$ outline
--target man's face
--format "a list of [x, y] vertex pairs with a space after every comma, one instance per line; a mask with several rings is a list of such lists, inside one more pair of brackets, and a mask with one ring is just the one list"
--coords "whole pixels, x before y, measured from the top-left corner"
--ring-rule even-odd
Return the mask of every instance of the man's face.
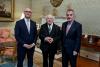
[[74, 12], [72, 11], [68, 11], [66, 15], [67, 17], [67, 21], [71, 21], [70, 22], [74, 20]]
[[52, 17], [47, 17], [46, 20], [48, 24], [52, 24], [54, 20]]
[[24, 14], [26, 18], [31, 18], [32, 14], [32, 13], [31, 9], [27, 8], [24, 10]]

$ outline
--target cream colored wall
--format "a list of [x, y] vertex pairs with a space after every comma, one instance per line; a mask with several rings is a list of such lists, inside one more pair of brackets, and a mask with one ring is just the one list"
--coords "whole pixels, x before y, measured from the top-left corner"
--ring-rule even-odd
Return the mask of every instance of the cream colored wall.
[[[100, 0], [63, 0], [63, 3], [60, 5], [61, 6], [56, 8], [58, 12], [57, 11], [58, 16], [65, 16], [66, 9], [69, 3], [70, 4], [71, 4], [74, 9], [76, 13], [76, 17], [77, 21], [80, 21], [78, 22], [82, 23], [83, 27], [83, 33], [88, 34], [95, 34], [100, 35], [100, 26], [99, 28], [100, 24], [99, 20], [100, 18], [100, 12], [99, 14], [100, 10], [100, 6], [99, 3], [100, 5]], [[33, 13], [33, 17], [37, 20], [39, 20], [42, 15], [43, 17], [43, 10], [44, 6], [46, 11], [47, 9], [47, 12], [44, 12], [45, 14], [49, 12], [52, 13], [53, 8], [50, 3], [50, 0], [32, 0], [32, 5]]]
[[[54, 9], [52, 5], [50, 4], [50, 0], [32, 0], [32, 6], [33, 14], [33, 18], [36, 18], [34, 19], [38, 20], [43, 16], [45, 15], [43, 14], [47, 15], [45, 14], [50, 14], [51, 13], [52, 14], [53, 13], [53, 9]], [[65, 8], [66, 8], [64, 3], [62, 3], [62, 5], [60, 7], [56, 8], [58, 12], [55, 12], [59, 15], [57, 16], [66, 16], [64, 15], [65, 13]], [[61, 13], [61, 11], [62, 11], [62, 12]]]

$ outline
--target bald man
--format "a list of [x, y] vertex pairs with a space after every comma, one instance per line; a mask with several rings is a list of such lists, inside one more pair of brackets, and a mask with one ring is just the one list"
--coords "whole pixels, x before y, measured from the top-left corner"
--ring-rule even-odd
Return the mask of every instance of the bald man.
[[45, 19], [46, 19], [46, 23], [42, 25], [39, 33], [39, 38], [41, 39], [41, 43], [40, 48], [42, 50], [43, 60], [43, 67], [53, 67], [53, 63], [55, 54], [57, 50], [58, 43], [60, 38], [60, 27], [59, 27], [55, 24], [54, 23], [54, 18], [55, 20], [54, 16], [50, 15], [47, 15]]
[[17, 43], [17, 67], [23, 67], [23, 61], [26, 55], [27, 55], [28, 63], [28, 67], [33, 67], [33, 57], [35, 46], [36, 41], [37, 37], [37, 33], [36, 22], [35, 22], [31, 20], [32, 10], [30, 8], [26, 8], [24, 11], [24, 13], [25, 17], [22, 19], [17, 21], [15, 27], [14, 31], [15, 29], [15, 36]]

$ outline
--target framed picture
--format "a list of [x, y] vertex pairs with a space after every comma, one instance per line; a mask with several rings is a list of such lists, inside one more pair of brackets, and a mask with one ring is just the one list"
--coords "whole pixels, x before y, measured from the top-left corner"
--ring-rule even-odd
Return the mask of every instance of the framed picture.
[[0, 0], [0, 22], [9, 22], [14, 21], [14, 0]]

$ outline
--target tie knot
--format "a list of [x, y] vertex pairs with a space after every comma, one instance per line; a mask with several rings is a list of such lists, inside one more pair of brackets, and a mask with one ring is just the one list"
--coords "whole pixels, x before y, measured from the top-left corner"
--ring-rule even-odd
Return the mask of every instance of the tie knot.
[[71, 23], [71, 22], [67, 22], [69, 26]]
[[29, 22], [29, 19], [27, 19], [27, 22]]
[[52, 24], [47, 24], [50, 26]]

